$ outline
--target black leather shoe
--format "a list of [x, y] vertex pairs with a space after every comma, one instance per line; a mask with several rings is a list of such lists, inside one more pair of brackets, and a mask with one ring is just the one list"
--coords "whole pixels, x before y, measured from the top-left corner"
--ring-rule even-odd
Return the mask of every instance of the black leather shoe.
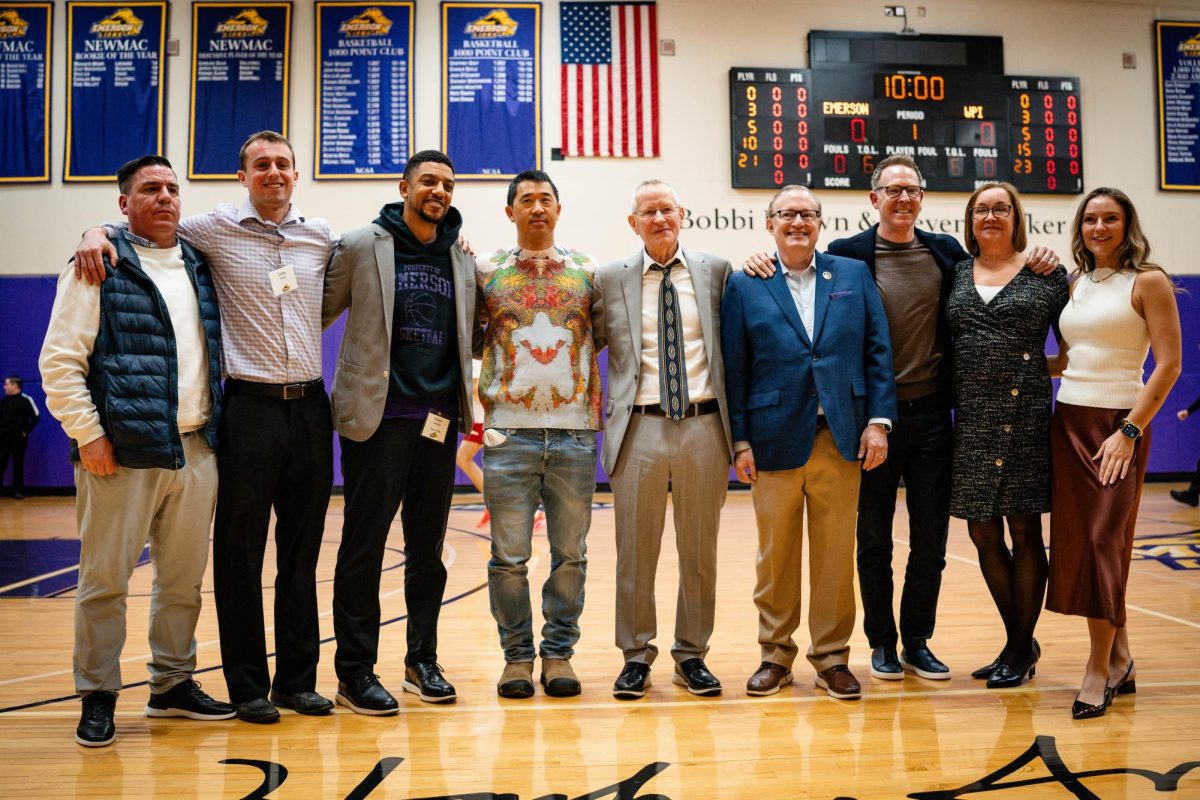
[[636, 699], [644, 696], [646, 690], [651, 686], [650, 673], [650, 665], [643, 663], [630, 661], [626, 663], [623, 669], [614, 684], [613, 691], [613, 696], [618, 699]]
[[115, 731], [114, 712], [117, 694], [109, 691], [97, 691], [83, 696], [81, 717], [76, 732], [75, 740], [78, 744], [89, 747], [101, 747], [111, 744], [115, 739]]
[[951, 676], [951, 671], [946, 665], [938, 660], [926, 645], [922, 644], [904, 648], [901, 652], [899, 660], [905, 671], [912, 672], [920, 677], [931, 680], [949, 680]]
[[870, 671], [872, 676], [884, 680], [895, 681], [902, 680], [904, 676], [904, 671], [897, 657], [895, 648], [891, 646], [872, 648], [871, 663]]
[[224, 720], [234, 718], [236, 711], [232, 705], [214, 699], [202, 690], [200, 684], [189, 678], [165, 692], [151, 695], [144, 709], [145, 715], [149, 717], [181, 717], [197, 720]]
[[1111, 705], [1113, 694], [1111, 687], [1106, 686], [1102, 703], [1097, 705], [1091, 705], [1083, 703], [1077, 699], [1073, 702], [1072, 711], [1072, 717], [1077, 720], [1092, 718], [1101, 716], [1105, 714], [1107, 709]]
[[[980, 680], [986, 680], [992, 676], [1003, 662], [1005, 653], [1003, 651], [990, 663], [972, 672], [970, 677]], [[1040, 658], [1042, 651], [1037, 639], [1033, 637], [1032, 642], [1033, 651]]]
[[367, 673], [358, 676], [348, 682], [339, 682], [335, 699], [337, 703], [359, 714], [374, 716], [384, 716], [398, 713], [398, 700], [382, 686], [377, 675]]
[[259, 698], [235, 705], [237, 718], [243, 721], [256, 724], [267, 724], [279, 722], [280, 714], [274, 705], [266, 698]]
[[428, 703], [444, 703], [456, 701], [456, 693], [454, 687], [443, 677], [441, 667], [433, 662], [419, 662], [406, 667], [405, 678], [402, 686], [404, 690], [418, 695], [421, 700]]
[[288, 693], [272, 691], [270, 701], [278, 708], [289, 709], [303, 715], [317, 716], [329, 714], [334, 706], [333, 702], [313, 691], [305, 691], [294, 693]]
[[676, 685], [683, 686], [692, 694], [699, 696], [711, 696], [720, 694], [722, 690], [721, 682], [708, 669], [701, 658], [691, 658], [677, 664], [671, 680]]
[[1189, 506], [1195, 507], [1200, 506], [1200, 493], [1197, 493], [1184, 490], [1170, 490], [1170, 496], [1175, 500]]
[[1038, 651], [1033, 651], [1029, 657], [1018, 663], [1012, 664], [1003, 661], [1000, 666], [987, 680], [986, 687], [990, 689], [1015, 687], [1034, 677], [1039, 656]]

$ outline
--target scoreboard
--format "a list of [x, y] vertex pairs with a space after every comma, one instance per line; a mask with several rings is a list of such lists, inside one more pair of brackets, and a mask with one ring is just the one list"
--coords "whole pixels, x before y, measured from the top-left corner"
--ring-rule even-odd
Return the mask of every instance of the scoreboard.
[[973, 72], [958, 68], [932, 69], [910, 65], [846, 64], [808, 69], [735, 67], [730, 70], [732, 149], [732, 184], [734, 188], [775, 188], [789, 183], [827, 189], [869, 189], [874, 166], [889, 155], [901, 153], [914, 157], [930, 190], [969, 192], [984, 181], [1011, 181], [1022, 193], [1075, 194], [1083, 192], [1079, 83], [1074, 77], [1018, 76]]

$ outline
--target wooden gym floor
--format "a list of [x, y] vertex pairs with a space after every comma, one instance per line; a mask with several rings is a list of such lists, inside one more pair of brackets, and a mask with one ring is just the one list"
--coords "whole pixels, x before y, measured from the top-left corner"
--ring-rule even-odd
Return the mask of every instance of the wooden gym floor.
[[[1129, 628], [1136, 658], [1138, 693], [1120, 697], [1103, 718], [1077, 722], [1068, 715], [1088, 652], [1084, 620], [1044, 613], [1037, 632], [1045, 651], [1035, 679], [1019, 689], [990, 691], [968, 673], [994, 656], [1002, 642], [1000, 622], [983, 583], [963, 522], [953, 522], [934, 650], [955, 672], [949, 682], [873, 680], [862, 630], [852, 639], [851, 666], [865, 686], [860, 702], [836, 701], [815, 689], [807, 662], [797, 662], [795, 685], [770, 698], [750, 698], [743, 685], [759, 661], [752, 594], [756, 535], [749, 494], [730, 493], [722, 518], [717, 626], [708, 663], [726, 686], [721, 698], [698, 699], [671, 684], [669, 651], [674, 615], [676, 566], [669, 520], [658, 579], [660, 648], [650, 693], [638, 702], [613, 700], [611, 686], [623, 663], [613, 641], [614, 548], [611, 497], [597, 494], [591, 534], [587, 600], [575, 665], [583, 684], [582, 697], [501, 701], [493, 689], [503, 665], [486, 593], [487, 528], [478, 529], [478, 497], [460, 495], [452, 512], [445, 554], [450, 576], [440, 627], [440, 659], [460, 698], [454, 706], [431, 706], [400, 692], [405, 633], [399, 522], [395, 526], [382, 584], [381, 680], [401, 699], [400, 715], [374, 719], [339, 709], [329, 718], [302, 717], [286, 712], [277, 726], [145, 718], [146, 636], [150, 566], [137, 568], [130, 590], [123, 691], [117, 707], [118, 740], [109, 748], [85, 749], [72, 741], [80, 705], [71, 695], [73, 588], [78, 554], [72, 498], [0, 499], [0, 798], [405, 798], [477, 800], [775, 798], [951, 798], [979, 794], [1004, 798], [1089, 798], [1200, 797], [1200, 511], [1172, 502], [1163, 483], [1145, 490], [1129, 595]], [[331, 503], [319, 571], [323, 645], [318, 690], [332, 698], [337, 684], [332, 669], [331, 577], [342, 524], [341, 498]], [[209, 583], [198, 631], [199, 679], [214, 696], [226, 697]], [[540, 588], [549, 559], [543, 530], [536, 538], [530, 583]], [[895, 529], [897, 571], [907, 555], [907, 519], [901, 503]]]

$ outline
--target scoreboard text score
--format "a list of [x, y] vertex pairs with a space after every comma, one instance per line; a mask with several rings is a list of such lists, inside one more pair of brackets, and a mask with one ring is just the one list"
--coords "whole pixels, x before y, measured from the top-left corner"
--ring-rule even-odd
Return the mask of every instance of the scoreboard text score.
[[757, 68], [735, 67], [730, 70], [733, 188], [774, 188], [791, 183], [821, 188], [868, 189], [876, 162], [899, 152], [915, 158], [929, 190], [970, 192], [982, 182], [1007, 180], [1024, 193], [1074, 194], [1083, 192], [1078, 78], [1063, 77], [1025, 77], [956, 72]]

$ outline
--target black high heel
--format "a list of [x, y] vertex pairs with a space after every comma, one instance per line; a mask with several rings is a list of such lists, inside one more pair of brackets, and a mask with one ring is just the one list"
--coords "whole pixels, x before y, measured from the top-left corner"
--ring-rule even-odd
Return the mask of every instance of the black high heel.
[[1035, 649], [1024, 662], [1013, 666], [1003, 663], [987, 680], [986, 687], [990, 689], [1015, 687], [1034, 677], [1036, 672], [1036, 664], [1039, 659], [1039, 654]]
[[1113, 694], [1113, 688], [1106, 686], [1102, 703], [1098, 705], [1091, 705], [1083, 703], [1078, 700], [1078, 695], [1072, 706], [1071, 714], [1074, 719], [1079, 720], [1097, 717], [1104, 715], [1112, 702]]
[[1114, 695], [1136, 694], [1136, 679], [1130, 677], [1134, 667], [1134, 663], [1132, 659], [1120, 681], [1114, 686], [1108, 688], [1112, 691]]
[[1002, 664], [1002, 658], [999, 656], [990, 663], [978, 669], [974, 670], [971, 674], [971, 678], [981, 680], [989, 679], [999, 669]]

